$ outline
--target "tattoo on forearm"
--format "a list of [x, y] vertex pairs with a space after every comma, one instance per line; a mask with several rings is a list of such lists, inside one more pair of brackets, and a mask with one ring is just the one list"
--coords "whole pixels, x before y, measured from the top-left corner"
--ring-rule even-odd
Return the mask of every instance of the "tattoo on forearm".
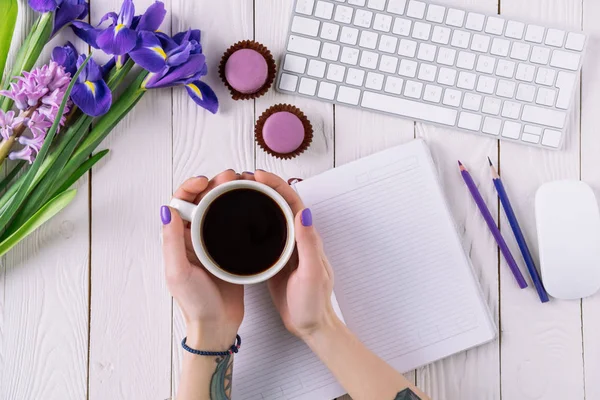
[[233, 356], [230, 354], [223, 357], [217, 357], [215, 361], [217, 364], [216, 369], [212, 376], [210, 384], [210, 400], [231, 400], [232, 382]]
[[398, 393], [394, 400], [421, 400], [411, 389], [407, 388]]

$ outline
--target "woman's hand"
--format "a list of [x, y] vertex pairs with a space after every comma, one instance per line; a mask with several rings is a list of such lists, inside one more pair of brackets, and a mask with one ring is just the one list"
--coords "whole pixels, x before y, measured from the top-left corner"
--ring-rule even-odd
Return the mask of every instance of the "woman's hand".
[[295, 216], [295, 228], [297, 247], [297, 253], [283, 270], [269, 281], [268, 285], [275, 305], [278, 310], [287, 329], [298, 337], [305, 339], [324, 326], [333, 324], [337, 319], [332, 307], [331, 298], [333, 287], [333, 271], [323, 251], [321, 239], [312, 224], [312, 215], [310, 210], [305, 208], [301, 200], [294, 190], [284, 181], [275, 175], [262, 171], [257, 171], [254, 177], [256, 181], [268, 185], [282, 195], [289, 204]]
[[[228, 349], [233, 343], [244, 315], [243, 286], [222, 281], [206, 271], [197, 258], [192, 247], [189, 224], [183, 221], [176, 210], [163, 206], [160, 211], [163, 224], [163, 248], [167, 285], [170, 292], [177, 302], [182, 311], [187, 326], [187, 344], [193, 348], [210, 351], [223, 351]], [[226, 170], [209, 181], [205, 176], [186, 180], [175, 193], [174, 197], [190, 202], [198, 203], [205, 194], [217, 185], [240, 178], [233, 170]]]

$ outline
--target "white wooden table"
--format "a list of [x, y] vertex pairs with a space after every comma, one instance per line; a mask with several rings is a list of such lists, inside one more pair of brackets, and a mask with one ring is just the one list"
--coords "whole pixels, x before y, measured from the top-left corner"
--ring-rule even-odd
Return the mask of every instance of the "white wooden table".
[[[430, 145], [457, 223], [501, 333], [499, 340], [408, 373], [411, 379], [435, 399], [476, 400], [490, 399], [599, 400], [600, 392], [600, 295], [580, 301], [557, 301], [541, 305], [533, 289], [519, 291], [460, 178], [455, 162], [459, 158], [469, 166], [487, 201], [499, 217], [502, 230], [509, 233], [507, 221], [498, 209], [495, 192], [489, 178], [486, 156], [497, 163], [531, 246], [537, 251], [533, 209], [534, 192], [544, 181], [584, 178], [600, 195], [600, 85], [598, 36], [590, 41], [575, 115], [570, 125], [565, 149], [558, 152], [543, 151], [411, 122], [279, 94], [273, 91], [254, 102], [233, 102], [218, 78], [216, 68], [224, 49], [238, 40], [255, 38], [279, 56], [283, 49], [292, 0], [165, 0], [169, 14], [162, 31], [177, 32], [192, 27], [202, 29], [202, 42], [211, 69], [207, 80], [222, 100], [220, 113], [214, 117], [196, 106], [182, 88], [149, 93], [102, 146], [112, 149], [110, 156], [79, 184], [80, 190], [74, 204], [2, 259], [0, 270], [0, 400], [79, 399], [107, 400], [166, 399], [176, 390], [181, 355], [179, 345], [185, 327], [165, 287], [159, 242], [159, 206], [168, 202], [171, 193], [185, 178], [201, 174], [210, 176], [230, 167], [240, 171], [262, 168], [287, 178], [311, 176], [390, 146], [421, 137]], [[589, 34], [600, 34], [600, 0], [449, 0], [445, 3], [576, 29], [583, 27]], [[253, 122], [267, 107], [280, 102], [294, 103], [306, 112], [315, 129], [315, 139], [309, 151], [293, 161], [279, 161], [264, 154], [253, 142]], [[118, 11], [121, 0], [91, 0], [91, 21], [96, 23], [106, 11]], [[21, 34], [34, 19], [29, 9], [21, 20]], [[138, 14], [153, 0], [136, 0]], [[505, 236], [517, 256], [518, 249], [510, 233]]]

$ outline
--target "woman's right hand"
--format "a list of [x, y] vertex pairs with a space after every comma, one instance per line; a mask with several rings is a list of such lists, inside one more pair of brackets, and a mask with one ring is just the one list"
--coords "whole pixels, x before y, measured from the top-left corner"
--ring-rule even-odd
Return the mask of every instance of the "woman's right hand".
[[287, 329], [298, 337], [305, 339], [324, 326], [333, 324], [337, 319], [332, 307], [331, 298], [333, 287], [333, 271], [324, 253], [321, 239], [312, 223], [312, 215], [310, 209], [305, 208], [299, 196], [285, 181], [273, 174], [260, 170], [255, 173], [254, 179], [275, 189], [289, 204], [295, 216], [295, 228], [297, 252], [285, 268], [268, 282], [271, 295], [275, 305], [278, 310]]

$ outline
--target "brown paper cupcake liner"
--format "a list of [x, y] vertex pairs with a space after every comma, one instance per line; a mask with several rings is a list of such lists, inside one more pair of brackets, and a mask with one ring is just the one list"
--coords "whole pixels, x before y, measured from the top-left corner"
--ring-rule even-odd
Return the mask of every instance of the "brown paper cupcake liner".
[[[219, 67], [219, 75], [224, 84], [227, 86], [232, 96], [233, 100], [246, 100], [259, 98], [268, 92], [275, 80], [277, 71], [275, 61], [269, 49], [263, 45], [257, 42], [249, 40], [245, 40], [236, 43], [227, 49], [223, 55]], [[263, 55], [268, 65], [268, 73], [267, 80], [263, 86], [255, 93], [242, 93], [234, 89], [227, 81], [225, 74], [225, 65], [230, 56], [235, 52], [242, 49], [251, 49], [256, 51]]]
[[[258, 145], [267, 153], [279, 159], [291, 159], [296, 157], [309, 148], [313, 138], [313, 128], [310, 122], [304, 113], [296, 107], [288, 104], [277, 104], [264, 111], [262, 115], [257, 120], [255, 128], [255, 139]], [[304, 139], [301, 145], [293, 152], [284, 154], [275, 152], [267, 146], [262, 135], [262, 131], [267, 120], [272, 114], [283, 111], [287, 111], [297, 116], [301, 121], [304, 127], [305, 133]]]

